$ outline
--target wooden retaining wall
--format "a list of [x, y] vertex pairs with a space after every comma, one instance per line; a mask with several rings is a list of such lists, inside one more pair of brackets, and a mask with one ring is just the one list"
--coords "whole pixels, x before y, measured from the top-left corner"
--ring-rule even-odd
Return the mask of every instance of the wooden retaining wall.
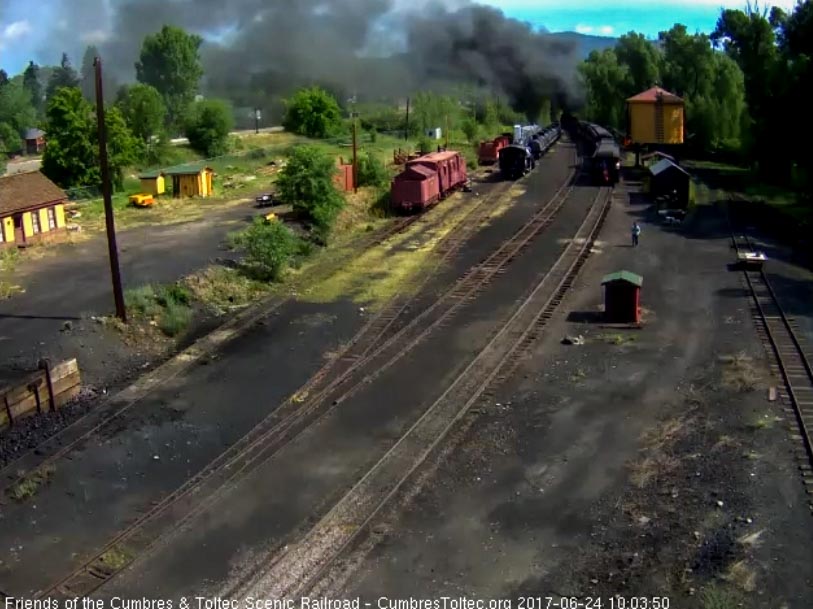
[[67, 403], [78, 395], [81, 387], [80, 372], [76, 358], [51, 366], [45, 362], [41, 363], [41, 369], [11, 387], [0, 388], [0, 430], [23, 418], [37, 414], [56, 410]]

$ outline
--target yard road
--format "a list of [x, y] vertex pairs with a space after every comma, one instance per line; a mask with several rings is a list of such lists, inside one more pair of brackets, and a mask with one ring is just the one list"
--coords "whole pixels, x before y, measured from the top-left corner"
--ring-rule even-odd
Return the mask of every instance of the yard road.
[[[92, 336], [72, 337], [65, 327], [65, 322], [93, 324], [86, 319], [95, 315], [109, 315], [114, 310], [107, 242], [102, 233], [83, 243], [62, 245], [42, 258], [27, 260], [25, 251], [13, 280], [26, 291], [0, 302], [0, 382], [15, 376], [17, 370], [35, 368], [38, 358], [47, 356], [57, 360], [79, 356], [81, 365], [87, 354], [87, 365], [83, 366], [86, 381], [92, 384], [114, 362], [106, 359], [116, 354], [91, 353], [97, 349], [108, 349], [107, 343]], [[242, 226], [247, 218], [256, 213], [249, 201], [244, 204], [218, 210], [203, 220], [176, 225], [136, 227], [118, 232], [120, 261], [125, 289], [150, 283], [171, 282], [207, 265], [213, 259], [230, 256], [223, 248], [223, 237]]]

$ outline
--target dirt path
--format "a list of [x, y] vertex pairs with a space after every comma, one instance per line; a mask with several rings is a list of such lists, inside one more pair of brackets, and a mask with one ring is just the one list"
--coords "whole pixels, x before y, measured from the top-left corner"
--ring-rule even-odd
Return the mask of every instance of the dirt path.
[[[803, 609], [813, 604], [813, 552], [809, 543], [813, 526], [779, 406], [766, 400], [769, 383], [763, 350], [756, 338], [738, 274], [726, 271], [731, 258], [720, 215], [702, 213], [688, 235], [660, 229], [645, 209], [622, 206], [613, 209], [603, 236], [605, 243], [587, 265], [578, 284], [532, 359], [491, 399], [483, 402], [458, 430], [454, 443], [403, 497], [401, 505], [373, 524], [374, 535], [361, 542], [313, 593], [373, 602], [382, 595], [390, 598], [462, 596], [517, 600], [521, 597], [555, 597], [602, 598], [606, 608], [612, 595], [669, 597], [673, 608], [785, 607]], [[647, 325], [642, 331], [608, 330], [596, 324], [567, 322], [566, 316], [590, 317], [601, 302], [600, 277], [621, 268], [643, 274]], [[641, 248], [628, 248], [628, 225], [638, 216], [644, 220]], [[561, 346], [563, 335], [585, 335], [585, 346]]]

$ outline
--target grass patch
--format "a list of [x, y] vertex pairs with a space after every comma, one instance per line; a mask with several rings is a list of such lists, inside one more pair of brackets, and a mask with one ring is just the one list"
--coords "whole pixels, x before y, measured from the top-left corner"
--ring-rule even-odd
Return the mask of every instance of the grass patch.
[[253, 279], [236, 269], [215, 266], [203, 270], [182, 280], [183, 285], [189, 289], [195, 299], [206, 305], [219, 315], [223, 315], [228, 311], [247, 306], [270, 292], [270, 287], [268, 283]]
[[742, 352], [734, 355], [721, 356], [719, 360], [722, 366], [722, 385], [728, 389], [740, 393], [753, 392], [759, 388], [763, 379], [763, 374], [761, 369], [754, 363], [753, 359]]
[[188, 327], [192, 320], [193, 314], [191, 303], [192, 294], [187, 287], [178, 283], [169, 285], [157, 286], [149, 285], [127, 290], [125, 294], [125, 301], [128, 309], [131, 313], [141, 317], [157, 327], [168, 337], [177, 337]]
[[757, 413], [750, 418], [746, 424], [747, 428], [752, 431], [759, 431], [773, 428], [776, 423], [781, 421], [783, 419], [766, 414], [761, 415]]
[[17, 482], [8, 489], [7, 494], [13, 500], [19, 502], [23, 502], [32, 497], [37, 493], [42, 486], [48, 483], [55, 472], [54, 466], [46, 466], [37, 470]]
[[115, 546], [104, 553], [100, 558], [101, 562], [112, 569], [117, 571], [122, 569], [128, 565], [132, 561], [133, 557], [131, 553], [117, 546]]
[[679, 464], [679, 460], [673, 456], [663, 453], [655, 453], [631, 465], [631, 480], [634, 485], [639, 488], [644, 488], [660, 477], [668, 474], [678, 468]]
[[736, 609], [741, 607], [742, 600], [738, 594], [720, 586], [713, 585], [704, 589], [700, 596], [701, 605], [702, 609]]
[[15, 270], [20, 257], [19, 250], [15, 247], [5, 247], [0, 250], [0, 300], [5, 300], [16, 294], [24, 291], [22, 287], [10, 281], [9, 277]]
[[599, 336], [599, 340], [600, 340], [608, 344], [618, 346], [622, 346], [626, 344], [633, 343], [637, 341], [637, 337], [632, 335], [612, 334], [607, 334]]

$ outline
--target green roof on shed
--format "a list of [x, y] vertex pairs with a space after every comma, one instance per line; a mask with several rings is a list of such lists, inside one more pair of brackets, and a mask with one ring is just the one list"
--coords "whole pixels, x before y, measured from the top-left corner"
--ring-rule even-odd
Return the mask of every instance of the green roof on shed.
[[151, 170], [142, 172], [138, 177], [140, 179], [155, 179], [163, 175], [164, 175], [164, 171], [159, 169]]
[[618, 281], [625, 281], [641, 288], [643, 281], [643, 277], [628, 271], [619, 271], [603, 277], [602, 285]]
[[197, 174], [204, 170], [209, 168], [205, 163], [190, 163], [188, 164], [180, 165], [168, 168], [163, 171], [167, 175], [188, 175]]

